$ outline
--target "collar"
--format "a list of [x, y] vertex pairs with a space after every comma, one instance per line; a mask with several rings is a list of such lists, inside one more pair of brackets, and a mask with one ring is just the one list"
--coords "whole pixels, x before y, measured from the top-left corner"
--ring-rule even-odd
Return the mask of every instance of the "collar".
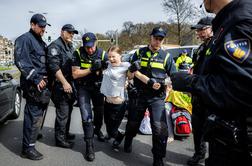
[[34, 32], [31, 28], [29, 31], [39, 42], [44, 42], [42, 39], [42, 37]]

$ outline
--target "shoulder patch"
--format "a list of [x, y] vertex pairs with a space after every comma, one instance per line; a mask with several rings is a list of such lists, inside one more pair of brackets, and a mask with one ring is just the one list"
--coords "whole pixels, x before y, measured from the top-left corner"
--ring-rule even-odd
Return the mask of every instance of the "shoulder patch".
[[51, 51], [51, 55], [54, 56], [58, 54], [58, 52], [56, 48], [52, 48]]
[[225, 51], [226, 51], [228, 55], [238, 62], [241, 63], [243, 63], [248, 57], [251, 51], [251, 47], [250, 40], [248, 39], [239, 39], [237, 40], [233, 40], [229, 41], [224, 44]]

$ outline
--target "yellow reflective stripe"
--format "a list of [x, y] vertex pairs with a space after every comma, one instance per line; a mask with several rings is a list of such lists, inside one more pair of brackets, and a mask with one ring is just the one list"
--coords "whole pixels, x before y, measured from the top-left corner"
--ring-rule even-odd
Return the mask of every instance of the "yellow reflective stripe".
[[152, 68], [164, 69], [164, 67], [163, 63], [152, 62], [151, 64], [150, 64]]
[[81, 58], [80, 53], [80, 49], [76, 49], [77, 52], [81, 62], [85, 61]]
[[147, 57], [150, 58], [151, 58], [151, 52], [149, 51], [147, 52], [146, 53]]
[[105, 51], [103, 51], [101, 59], [103, 62], [105, 55]]
[[146, 58], [142, 57], [141, 60], [147, 60], [148, 62], [149, 58]]
[[140, 65], [143, 67], [147, 67], [148, 63], [149, 62], [143, 61], [141, 61]]
[[158, 52], [154, 53], [153, 57], [154, 57], [158, 55]]
[[137, 49], [136, 52], [137, 57], [139, 57], [139, 53], [140, 55], [139, 50], [140, 49]]
[[93, 65], [85, 63], [81, 63], [81, 67], [85, 68], [89, 68]]
[[170, 53], [167, 53], [165, 58], [163, 66], [165, 66], [167, 63], [167, 61], [170, 55]]
[[210, 48], [208, 48], [205, 55], [208, 56], [211, 54]]

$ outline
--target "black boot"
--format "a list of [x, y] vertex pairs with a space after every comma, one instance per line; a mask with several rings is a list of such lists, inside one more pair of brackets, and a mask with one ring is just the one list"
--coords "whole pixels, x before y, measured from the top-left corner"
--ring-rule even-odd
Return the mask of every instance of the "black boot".
[[73, 134], [69, 132], [70, 133], [66, 133], [66, 139], [69, 140], [74, 140], [75, 138], [75, 134]]
[[205, 159], [205, 155], [194, 154], [187, 162], [187, 165], [191, 166], [195, 166], [198, 165], [203, 164]]
[[88, 161], [93, 161], [95, 159], [94, 148], [93, 143], [93, 139], [87, 139], [86, 142], [86, 150], [85, 159]]
[[39, 160], [43, 159], [43, 155], [34, 148], [35, 149], [24, 150], [22, 151], [21, 156], [22, 158], [26, 158], [32, 160]]
[[94, 129], [94, 134], [97, 136], [98, 140], [98, 141], [103, 142], [105, 142], [105, 137], [101, 131], [101, 130]]
[[116, 149], [118, 149], [120, 144], [121, 144], [122, 141], [125, 135], [118, 131], [118, 133], [114, 141], [113, 142], [112, 147]]
[[132, 144], [133, 138], [128, 136], [125, 137], [124, 148], [124, 152], [129, 153], [133, 152], [132, 151]]
[[155, 157], [155, 155], [153, 161], [154, 159], [153, 164], [153, 166], [164, 166], [163, 159], [162, 157]]
[[62, 141], [56, 141], [56, 146], [64, 148], [72, 148], [74, 144], [73, 142], [69, 142], [69, 141], [64, 140]]

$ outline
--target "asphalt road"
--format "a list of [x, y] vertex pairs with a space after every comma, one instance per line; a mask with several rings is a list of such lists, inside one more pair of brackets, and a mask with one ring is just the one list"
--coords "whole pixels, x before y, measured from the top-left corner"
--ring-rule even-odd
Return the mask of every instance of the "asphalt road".
[[[95, 137], [95, 149], [96, 159], [92, 162], [88, 162], [84, 159], [85, 145], [83, 139], [83, 134], [79, 109], [75, 107], [73, 111], [71, 125], [71, 132], [76, 134], [75, 145], [72, 149], [64, 149], [55, 146], [54, 139], [54, 128], [55, 110], [52, 104], [50, 105], [48, 111], [44, 127], [42, 132], [44, 137], [36, 143], [36, 148], [44, 155], [44, 159], [39, 161], [33, 161], [26, 159], [20, 157], [22, 137], [23, 111], [19, 119], [13, 121], [9, 121], [0, 126], [0, 166], [83, 166], [90, 166], [88, 165], [97, 166], [152, 166], [152, 157], [151, 148], [152, 143], [150, 135], [139, 135], [134, 139], [133, 146], [133, 152], [130, 154], [123, 152], [123, 143], [120, 147], [119, 152], [113, 151], [111, 147], [111, 142], [104, 143], [98, 142]], [[176, 140], [168, 145], [166, 157], [164, 160], [166, 166], [181, 166], [186, 165], [186, 160], [193, 155], [193, 151], [192, 136], [187, 139], [182, 141]], [[121, 125], [121, 129], [124, 129], [126, 121], [125, 119]], [[22, 111], [25, 103], [23, 99], [22, 106]]]

